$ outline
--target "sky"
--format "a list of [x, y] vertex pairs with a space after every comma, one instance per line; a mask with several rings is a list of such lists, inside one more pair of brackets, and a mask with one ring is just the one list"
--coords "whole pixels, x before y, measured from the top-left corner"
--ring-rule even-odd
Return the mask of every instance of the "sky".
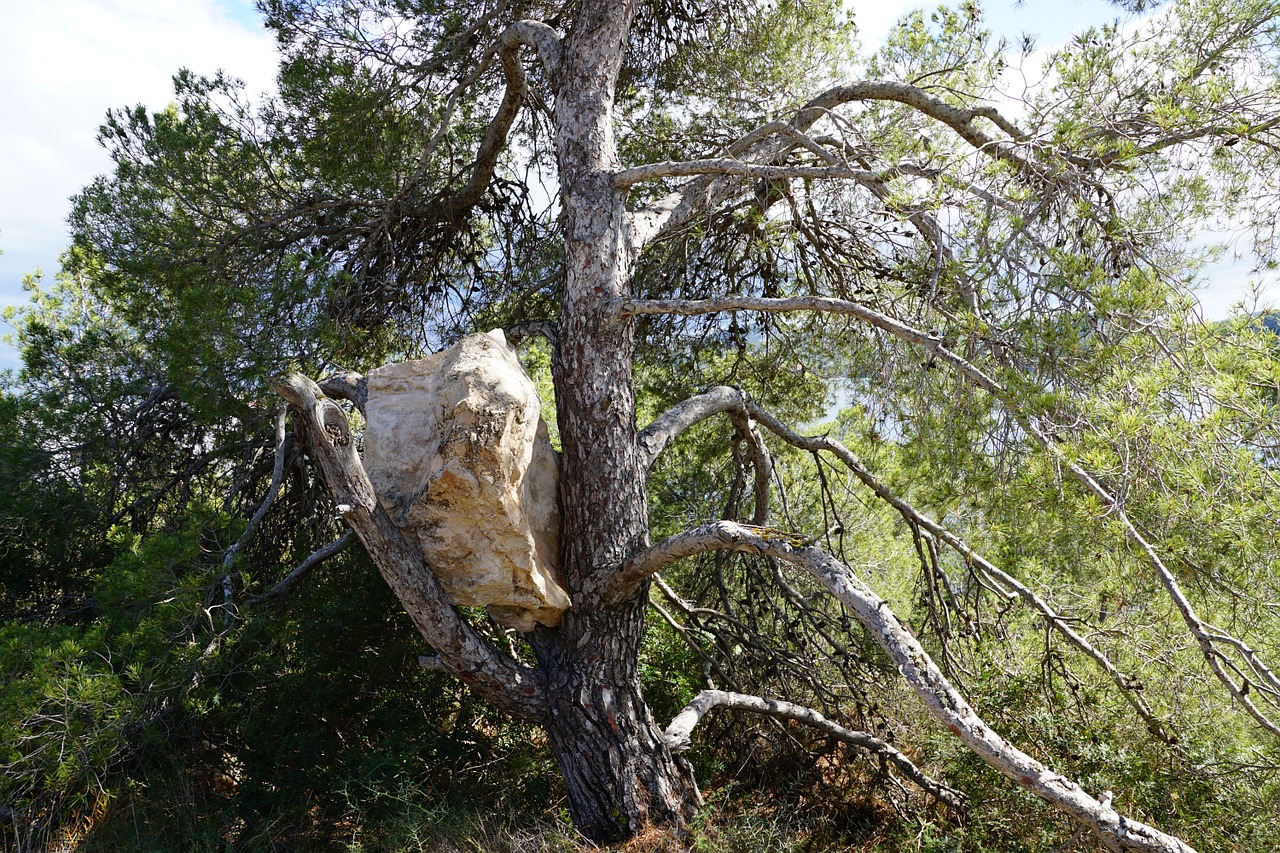
[[[220, 69], [245, 81], [250, 94], [273, 92], [277, 51], [251, 0], [0, 0], [0, 228], [0, 305], [23, 302], [22, 277], [39, 269], [49, 276], [57, 270], [57, 258], [69, 241], [66, 223], [70, 197], [112, 166], [106, 153], [95, 140], [107, 110], [143, 104], [153, 111], [161, 109], [172, 99], [171, 77], [182, 67], [207, 76]], [[1024, 32], [1038, 34], [1038, 47], [1048, 50], [1065, 42], [1075, 31], [1116, 18], [1117, 9], [1103, 0], [989, 0], [984, 4], [990, 28], [1015, 40]], [[901, 13], [935, 5], [906, 0], [850, 0], [865, 45], [879, 43]], [[1217, 284], [1204, 297], [1206, 315], [1223, 317], [1231, 304], [1243, 296], [1248, 274], [1223, 263], [1213, 270]], [[0, 369], [17, 366], [13, 348], [0, 344]]]
[[[159, 111], [172, 100], [172, 76], [183, 67], [207, 76], [220, 69], [246, 81], [250, 92], [273, 91], [277, 56], [274, 40], [264, 28], [251, 0], [0, 0], [0, 187], [0, 305], [23, 302], [22, 277], [38, 269], [51, 276], [58, 268], [58, 256], [70, 243], [66, 223], [70, 197], [111, 167], [111, 160], [95, 139], [108, 110], [142, 104]], [[14, 349], [0, 345], [0, 368], [16, 367]]]

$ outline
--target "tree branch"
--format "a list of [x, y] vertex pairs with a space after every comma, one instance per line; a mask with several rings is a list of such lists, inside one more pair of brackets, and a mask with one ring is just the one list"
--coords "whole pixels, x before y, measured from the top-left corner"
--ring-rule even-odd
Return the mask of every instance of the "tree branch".
[[1119, 499], [1101, 484], [1098, 479], [1067, 454], [1039, 419], [1023, 412], [1016, 395], [976, 365], [947, 348], [940, 337], [915, 328], [866, 306], [845, 300], [820, 297], [770, 298], [742, 296], [726, 296], [703, 300], [617, 300], [615, 309], [620, 316], [654, 314], [696, 315], [736, 310], [753, 310], [771, 312], [814, 311], [852, 316], [903, 341], [918, 345], [974, 385], [990, 394], [1003, 405], [1020, 427], [1088, 492], [1100, 500], [1150, 564], [1200, 648], [1210, 669], [1236, 701], [1262, 728], [1279, 737], [1280, 729], [1247, 695], [1254, 686], [1267, 687], [1258, 694], [1266, 697], [1272, 691], [1280, 691], [1280, 680], [1252, 648], [1240, 642], [1228, 643], [1246, 662], [1258, 681], [1246, 677], [1238, 686], [1222, 663], [1224, 656], [1214, 643], [1229, 634], [1207, 624], [1200, 617], [1154, 545], [1139, 530], [1126, 513]]
[[831, 721], [815, 710], [786, 701], [769, 699], [732, 692], [709, 689], [701, 692], [675, 717], [667, 728], [664, 738], [672, 752], [686, 751], [691, 745], [690, 734], [705, 714], [718, 707], [762, 714], [779, 719], [792, 720], [815, 728], [843, 742], [868, 750], [881, 756], [896, 767], [899, 772], [937, 800], [957, 810], [964, 808], [965, 795], [929, 777], [904, 754], [886, 742], [867, 733], [845, 728]]
[[223, 611], [226, 627], [230, 627], [236, 616], [236, 608], [234, 600], [234, 586], [231, 568], [235, 558], [256, 531], [276, 499], [282, 485], [286, 450], [286, 434], [285, 429], [288, 406], [282, 403], [277, 410], [275, 421], [275, 449], [272, 475], [266, 494], [238, 540], [228, 549], [223, 559], [222, 568]]
[[301, 580], [322, 563], [344, 550], [351, 542], [353, 531], [349, 529], [337, 539], [323, 546], [312, 553], [269, 590], [259, 595], [253, 596], [246, 601], [246, 605], [256, 605], [268, 599], [287, 596]]
[[726, 386], [718, 386], [703, 393], [682, 401], [661, 414], [648, 426], [638, 433], [636, 443], [643, 468], [650, 468], [662, 452], [678, 435], [692, 426], [714, 415], [727, 413], [734, 425], [738, 438], [746, 444], [750, 453], [755, 477], [753, 524], [767, 524], [769, 509], [769, 493], [773, 469], [772, 460], [767, 447], [751, 419], [747, 406], [750, 397], [742, 389]]
[[291, 404], [304, 432], [307, 449], [320, 466], [326, 484], [342, 516], [353, 529], [417, 627], [440, 657], [443, 669], [463, 681], [495, 705], [521, 719], [532, 722], [544, 722], [547, 711], [545, 688], [537, 672], [505, 656], [460, 616], [418, 550], [411, 545], [380, 504], [355, 449], [346, 415], [336, 403], [322, 398], [316, 383], [296, 373], [273, 381], [273, 388]]
[[[772, 485], [773, 469], [772, 457], [745, 404], [742, 408], [731, 409], [728, 413], [738, 437], [748, 448], [754, 473], [754, 484], [753, 491], [754, 505], [752, 525], [766, 525], [769, 520], [770, 490]], [[745, 401], [749, 402], [746, 393], [742, 392]]]
[[[499, 57], [507, 83], [503, 98], [478, 148], [472, 173], [466, 185], [450, 198], [432, 201], [429, 207], [421, 207], [405, 212], [439, 222], [457, 221], [478, 202], [491, 182], [500, 154], [505, 148], [508, 136], [528, 92], [527, 76], [519, 56], [519, 47], [524, 46], [533, 47], [551, 77], [558, 75], [561, 62], [561, 37], [555, 30], [539, 21], [524, 20], [514, 23], [506, 28], [490, 52], [479, 62], [473, 75], [461, 84], [447, 106], [446, 115], [451, 114], [457, 92], [470, 85], [487, 67], [494, 53]], [[424, 150], [424, 156], [434, 149], [448, 125], [447, 119]]]
[[[798, 147], [806, 147], [807, 131], [822, 118], [839, 106], [856, 101], [885, 101], [901, 103], [947, 126], [976, 150], [1008, 162], [1024, 174], [1044, 174], [1046, 167], [1029, 160], [1018, 151], [1018, 146], [1028, 143], [1029, 136], [990, 105], [967, 109], [954, 106], [913, 85], [892, 81], [863, 81], [832, 88], [818, 95], [801, 108], [790, 122], [772, 122], [745, 136], [726, 150], [727, 162], [758, 166], [780, 167], [787, 156]], [[738, 189], [722, 177], [733, 172], [708, 173], [704, 170], [684, 172], [703, 175], [632, 215], [632, 242], [637, 250], [653, 240], [689, 221], [735, 193]], [[618, 174], [625, 184], [663, 175], [662, 168], [679, 164], [656, 164], [634, 168]], [[1009, 139], [997, 139], [978, 126], [979, 119], [990, 122], [1007, 135]], [[697, 161], [712, 164], [720, 160]], [[852, 168], [846, 178], [856, 174]], [[823, 177], [842, 177], [833, 173]]]
[[961, 538], [918, 510], [895, 493], [866, 468], [858, 457], [842, 444], [828, 436], [805, 437], [795, 432], [752, 401], [747, 406], [757, 421], [792, 446], [812, 452], [827, 452], [836, 457], [865, 485], [879, 498], [890, 505], [908, 522], [926, 531], [956, 551], [970, 567], [986, 575], [994, 584], [1012, 589], [1013, 593], [1036, 611], [1072, 645], [1092, 659], [1106, 672], [1126, 700], [1146, 724], [1151, 733], [1167, 744], [1177, 743], [1177, 738], [1171, 735], [1139, 693], [1140, 684], [1138, 680], [1119, 671], [1109, 658], [1078, 633], [1045, 601], [1033, 591], [977, 553]]
[[348, 400], [353, 403], [361, 414], [365, 415], [368, 394], [367, 381], [366, 377], [354, 371], [344, 371], [321, 379], [318, 386], [327, 397]]
[[552, 82], [559, 76], [562, 61], [562, 36], [555, 29], [541, 21], [533, 20], [522, 20], [509, 25], [500, 38], [501, 50], [513, 52], [521, 45], [534, 49]]
[[477, 151], [474, 169], [468, 183], [454, 196], [432, 205], [431, 214], [443, 221], [455, 220], [477, 203], [490, 184], [500, 154], [505, 147], [508, 135], [528, 91], [526, 74], [519, 57], [519, 46], [526, 44], [535, 48], [549, 68], [559, 68], [559, 37], [551, 28], [539, 22], [521, 21], [509, 26], [500, 38], [496, 50], [508, 83], [503, 99], [489, 125]]
[[650, 424], [638, 433], [636, 441], [642, 468], [650, 468], [655, 460], [678, 435], [694, 425], [712, 416], [737, 409], [745, 411], [747, 396], [741, 389], [724, 386], [719, 386], [676, 404], [661, 414]]
[[1195, 853], [1189, 845], [1154, 828], [1120, 815], [1114, 808], [1087, 794], [1078, 784], [1054, 772], [1001, 737], [987, 725], [944, 676], [920, 644], [885, 603], [843, 564], [811, 544], [805, 537], [727, 522], [717, 522], [674, 536], [638, 555], [656, 554], [641, 562], [658, 568], [682, 557], [714, 550], [727, 550], [775, 558], [806, 571], [847, 607], [891, 659], [930, 712], [988, 765], [1094, 831], [1110, 850], [1152, 853]]
[[835, 165], [825, 167], [766, 165], [754, 164], [731, 158], [714, 158], [692, 161], [666, 161], [630, 168], [614, 174], [614, 186], [623, 189], [642, 182], [664, 178], [714, 175], [746, 177], [770, 180], [794, 179], [823, 179], [884, 180], [896, 176], [891, 172], [881, 173]]

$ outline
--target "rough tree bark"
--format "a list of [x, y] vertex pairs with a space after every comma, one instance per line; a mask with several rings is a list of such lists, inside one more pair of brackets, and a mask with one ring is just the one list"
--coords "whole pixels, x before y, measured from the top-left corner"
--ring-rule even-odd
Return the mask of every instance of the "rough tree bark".
[[627, 2], [587, 3], [565, 48], [555, 87], [556, 150], [566, 244], [564, 301], [553, 368], [563, 451], [561, 489], [563, 520], [561, 566], [573, 605], [556, 632], [541, 632], [534, 643], [547, 679], [550, 743], [562, 772], [574, 821], [587, 836], [599, 840], [621, 839], [647, 822], [682, 823], [700, 801], [688, 766], [670, 752], [642, 697], [638, 675], [638, 652], [647, 605], [647, 586], [615, 605], [599, 606], [600, 592], [620, 564], [648, 541], [644, 464], [637, 450], [632, 365], [635, 325], [612, 317], [608, 300], [627, 295], [634, 260], [624, 205], [625, 191], [614, 186], [613, 175], [619, 168], [613, 132], [614, 90], [636, 2]]

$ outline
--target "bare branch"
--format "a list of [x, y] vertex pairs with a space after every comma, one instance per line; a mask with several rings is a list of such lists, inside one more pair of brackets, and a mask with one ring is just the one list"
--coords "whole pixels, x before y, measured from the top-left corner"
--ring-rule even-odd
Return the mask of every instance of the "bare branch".
[[341, 371], [343, 372], [320, 379], [319, 387], [327, 397], [350, 400], [361, 414], [365, 414], [368, 394], [367, 381], [366, 377], [354, 371]]
[[786, 539], [801, 547], [814, 544], [812, 538], [771, 528], [745, 525], [730, 521], [719, 521], [704, 525], [682, 534], [668, 538], [639, 552], [626, 562], [613, 582], [619, 592], [614, 595], [620, 597], [651, 575], [680, 560], [699, 554], [722, 550], [741, 550], [737, 546], [744, 530], [752, 531], [754, 535], [764, 538]]
[[[786, 157], [798, 147], [808, 148], [806, 132], [831, 111], [845, 104], [862, 101], [886, 101], [902, 103], [947, 126], [976, 150], [1008, 162], [1025, 174], [1043, 174], [1047, 168], [1030, 160], [1020, 151], [1030, 137], [993, 107], [985, 105], [967, 109], [954, 106], [919, 87], [894, 81], [863, 81], [829, 89], [814, 98], [799, 110], [791, 121], [770, 123], [745, 136], [726, 150], [728, 161], [759, 166], [782, 166]], [[708, 173], [703, 170], [684, 172], [701, 176], [660, 200], [635, 212], [632, 217], [632, 240], [636, 249], [690, 220], [732, 195], [739, 188], [722, 177], [733, 172]], [[646, 165], [619, 174], [634, 176], [622, 185], [649, 178]], [[993, 137], [980, 127], [979, 120], [990, 122], [1008, 135], [1007, 139]], [[831, 174], [823, 177], [854, 177], [852, 168], [850, 174], [842, 176]], [[670, 167], [679, 164], [655, 164], [655, 167]]]
[[1014, 594], [1035, 610], [1072, 645], [1095, 661], [1108, 675], [1153, 734], [1165, 743], [1174, 744], [1178, 739], [1168, 732], [1138, 691], [1141, 686], [1138, 680], [1119, 671], [1109, 658], [1078, 633], [1045, 601], [1029, 588], [973, 550], [964, 540], [905, 501], [868, 470], [858, 457], [841, 443], [827, 436], [806, 437], [795, 432], [753, 402], [747, 404], [754, 418], [787, 443], [810, 452], [826, 452], [835, 456], [865, 485], [882, 500], [894, 508], [906, 521], [931, 534], [957, 552], [969, 566], [985, 574], [998, 586], [1012, 589]]
[[246, 605], [255, 605], [271, 598], [285, 597], [316, 567], [342, 551], [350, 544], [353, 534], [352, 530], [347, 530], [338, 539], [323, 546], [312, 553], [269, 590], [246, 601]]
[[275, 450], [272, 475], [266, 494], [241, 535], [225, 554], [222, 565], [223, 613], [228, 628], [234, 620], [237, 611], [234, 600], [234, 585], [231, 568], [235, 558], [254, 534], [277, 497], [282, 485], [286, 450], [286, 434], [285, 429], [288, 406], [282, 403], [277, 410], [275, 421]]
[[734, 410], [745, 411], [746, 395], [741, 389], [724, 386], [718, 386], [703, 393], [682, 401], [661, 414], [637, 435], [636, 444], [640, 456], [642, 468], [649, 468], [666, 447], [681, 433], [695, 424], [715, 415]]
[[499, 40], [503, 51], [513, 51], [520, 45], [528, 46], [535, 50], [549, 77], [554, 80], [559, 74], [562, 58], [562, 35], [552, 27], [540, 21], [534, 20], [522, 20], [508, 26]]
[[660, 415], [648, 426], [639, 432], [636, 443], [643, 469], [649, 468], [675, 437], [695, 424], [717, 414], [728, 413], [733, 423], [738, 436], [748, 447], [755, 475], [753, 524], [766, 524], [768, 519], [769, 490], [773, 467], [769, 452], [753, 423], [747, 408], [748, 396], [743, 390], [727, 386], [718, 386], [679, 403]]
[[[674, 630], [679, 634], [686, 644], [701, 659], [704, 680], [708, 688], [717, 689], [717, 682], [712, 676], [713, 672], [722, 683], [730, 683], [730, 678], [718, 660], [709, 654], [693, 632], [659, 604], [651, 598], [649, 603], [651, 608]], [[653, 574], [652, 578], [654, 585], [666, 599], [699, 629], [702, 629], [701, 621], [693, 606], [678, 595], [665, 581], [660, 574]]]
[[1179, 839], [1119, 814], [1115, 809], [1086, 793], [1078, 784], [1053, 771], [1014, 746], [990, 728], [945, 677], [920, 644], [885, 603], [846, 566], [813, 545], [804, 537], [727, 522], [717, 522], [672, 537], [648, 550], [662, 555], [651, 562], [669, 563], [680, 557], [719, 549], [772, 557], [806, 571], [847, 607], [891, 659], [930, 712], [988, 765], [1094, 831], [1108, 849], [1142, 851], [1149, 853], [1193, 853], [1193, 849]]
[[[463, 217], [481, 198], [491, 182], [500, 154], [505, 148], [508, 136], [528, 92], [527, 76], [519, 55], [519, 48], [524, 45], [533, 48], [553, 79], [558, 74], [561, 62], [561, 36], [553, 29], [539, 21], [517, 21], [506, 28], [492, 49], [478, 62], [474, 73], [455, 90], [446, 107], [446, 116], [451, 115], [458, 96], [485, 71], [495, 53], [500, 60], [507, 83], [503, 98], [493, 117], [477, 150], [472, 173], [466, 185], [450, 198], [432, 201], [429, 207], [400, 211], [439, 222], [455, 221]], [[450, 123], [446, 120], [428, 143], [424, 156], [435, 149]]]
[[418, 550], [411, 545], [380, 504], [357, 454], [346, 415], [336, 403], [322, 398], [318, 385], [297, 373], [273, 381], [273, 388], [290, 403], [305, 432], [307, 449], [319, 465], [340, 513], [353, 529], [426, 640], [436, 649], [443, 668], [499, 707], [528, 722], [544, 722], [547, 711], [545, 687], [537, 673], [502, 654], [458, 613]]
[[702, 691], [675, 717], [667, 728], [664, 737], [669, 748], [675, 752], [687, 750], [691, 745], [690, 734], [705, 714], [718, 707], [762, 714], [779, 719], [792, 720], [815, 728], [841, 741], [870, 751], [881, 756], [896, 767], [898, 771], [940, 802], [956, 809], [964, 808], [965, 795], [929, 777], [904, 754], [888, 743], [865, 732], [847, 729], [833, 722], [815, 710], [786, 701], [770, 699], [738, 693], [711, 689]]
[[740, 296], [727, 296], [704, 300], [617, 300], [618, 315], [671, 314], [687, 316], [736, 310], [754, 310], [772, 312], [813, 311], [849, 315], [896, 338], [922, 347], [967, 380], [1000, 402], [1020, 427], [1088, 492], [1098, 498], [1151, 565], [1200, 648], [1210, 669], [1242, 708], [1264, 729], [1280, 737], [1280, 727], [1249, 698], [1250, 688], [1260, 685], [1280, 692], [1280, 680], [1252, 649], [1242, 644], [1230, 644], [1244, 659], [1259, 680], [1246, 679], [1238, 685], [1223, 665], [1223, 656], [1215, 644], [1217, 637], [1230, 635], [1203, 622], [1155, 546], [1142, 533], [1126, 513], [1120, 500], [1101, 484], [1099, 480], [1064, 451], [1038, 417], [1024, 413], [1016, 394], [971, 362], [947, 348], [940, 337], [915, 328], [881, 312], [851, 301], [821, 297], [771, 298]]
[[431, 215], [444, 221], [457, 219], [478, 202], [490, 183], [500, 154], [505, 147], [508, 135], [527, 93], [527, 78], [517, 50], [523, 43], [535, 47], [548, 68], [558, 68], [560, 59], [559, 36], [551, 28], [539, 22], [521, 21], [510, 26], [502, 35], [496, 48], [507, 82], [506, 91], [477, 151], [474, 169], [468, 183], [454, 196], [432, 205]]
[[646, 181], [664, 178], [714, 175], [746, 177], [771, 180], [790, 179], [825, 179], [884, 180], [894, 176], [891, 172], [880, 173], [834, 165], [825, 167], [765, 165], [748, 163], [732, 158], [714, 158], [694, 161], [666, 161], [638, 166], [618, 172], [614, 178], [614, 185], [621, 189]]

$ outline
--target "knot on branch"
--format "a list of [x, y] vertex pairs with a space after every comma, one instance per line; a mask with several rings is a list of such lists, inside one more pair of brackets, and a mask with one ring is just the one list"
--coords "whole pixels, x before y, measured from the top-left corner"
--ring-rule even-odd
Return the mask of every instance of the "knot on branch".
[[321, 420], [324, 434], [334, 447], [345, 447], [350, 444], [351, 438], [350, 427], [346, 413], [331, 401], [325, 400], [320, 403], [319, 416]]
[[661, 736], [663, 742], [671, 753], [680, 753], [690, 750], [692, 743], [689, 733], [680, 733], [675, 735], [664, 733]]

